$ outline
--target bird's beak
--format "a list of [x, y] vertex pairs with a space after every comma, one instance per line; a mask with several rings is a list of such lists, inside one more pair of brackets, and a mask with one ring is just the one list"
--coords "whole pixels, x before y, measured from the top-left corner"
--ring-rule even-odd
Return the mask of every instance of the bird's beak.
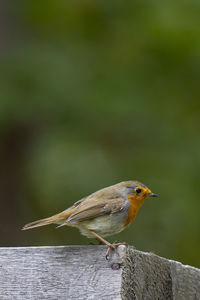
[[151, 192], [149, 196], [152, 197], [158, 197], [158, 195], [154, 193]]

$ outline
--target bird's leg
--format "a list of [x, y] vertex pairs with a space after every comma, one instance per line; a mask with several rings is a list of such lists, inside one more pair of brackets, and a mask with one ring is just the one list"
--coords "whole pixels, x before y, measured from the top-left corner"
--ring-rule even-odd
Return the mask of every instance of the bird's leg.
[[106, 260], [108, 257], [111, 249], [112, 249], [116, 251], [116, 248], [121, 245], [124, 245], [124, 243], [114, 243], [112, 244], [107, 241], [95, 232], [91, 230], [90, 231], [96, 238], [99, 242], [104, 244], [108, 246], [108, 248], [106, 254]]
[[108, 247], [112, 247], [112, 244], [107, 241], [95, 232], [91, 230], [90, 231], [95, 237], [98, 241], [108, 246]]
[[120, 246], [121, 245], [128, 246], [128, 243], [124, 242], [119, 243], [119, 242], [116, 241], [112, 244]]

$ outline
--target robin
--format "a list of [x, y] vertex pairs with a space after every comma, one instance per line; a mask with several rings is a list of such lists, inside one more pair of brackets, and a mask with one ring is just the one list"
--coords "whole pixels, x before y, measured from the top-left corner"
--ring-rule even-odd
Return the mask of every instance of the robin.
[[112, 244], [105, 240], [104, 237], [116, 234], [125, 229], [134, 219], [140, 206], [147, 197], [157, 197], [157, 195], [151, 192], [149, 188], [143, 184], [137, 181], [125, 181], [102, 189], [95, 192], [90, 195], [85, 197], [74, 203], [75, 204], [62, 212], [47, 218], [35, 221], [24, 226], [21, 230], [25, 230], [50, 224], [59, 224], [58, 227], [67, 225], [68, 226], [77, 227], [80, 231], [81, 234], [89, 238], [96, 238], [99, 242], [107, 245], [108, 249], [106, 253], [106, 258], [107, 258], [111, 249], [115, 249], [120, 245], [125, 243], [114, 243]]

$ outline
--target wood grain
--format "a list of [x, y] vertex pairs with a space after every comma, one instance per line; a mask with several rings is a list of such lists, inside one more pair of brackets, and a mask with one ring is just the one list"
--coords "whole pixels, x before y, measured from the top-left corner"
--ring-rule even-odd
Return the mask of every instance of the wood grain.
[[195, 300], [200, 299], [200, 270], [189, 266], [185, 266], [177, 262], [165, 259], [150, 253], [139, 252], [132, 247], [119, 246], [119, 255], [114, 253], [108, 262], [105, 258], [106, 246], [60, 246], [58, 247], [30, 247], [8, 248], [0, 248], [0, 300], [46, 299], [50, 299], [54, 300], [59, 299], [79, 299], [83, 300], [92, 299], [99, 300], [103, 299], [110, 300], [126, 299], [135, 300], [163, 300], [167, 299], [184, 300]]
[[121, 273], [122, 269], [114, 270], [111, 267], [111, 261], [106, 261], [105, 256], [106, 247], [102, 246], [87, 246], [75, 247], [62, 246], [58, 247], [39, 247], [17, 248], [0, 248], [0, 299], [52, 299], [120, 299]]

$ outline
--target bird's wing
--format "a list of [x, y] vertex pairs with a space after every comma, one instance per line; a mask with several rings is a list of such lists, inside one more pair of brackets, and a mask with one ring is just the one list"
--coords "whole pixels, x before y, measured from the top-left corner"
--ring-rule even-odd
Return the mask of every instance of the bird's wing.
[[120, 195], [117, 193], [113, 193], [109, 195], [108, 192], [104, 193], [105, 192], [97, 194], [98, 193], [96, 193], [86, 198], [78, 204], [76, 209], [70, 216], [66, 221], [66, 225], [70, 223], [73, 223], [78, 221], [82, 221], [90, 219], [103, 215], [117, 212], [123, 209], [126, 204], [126, 200]]

